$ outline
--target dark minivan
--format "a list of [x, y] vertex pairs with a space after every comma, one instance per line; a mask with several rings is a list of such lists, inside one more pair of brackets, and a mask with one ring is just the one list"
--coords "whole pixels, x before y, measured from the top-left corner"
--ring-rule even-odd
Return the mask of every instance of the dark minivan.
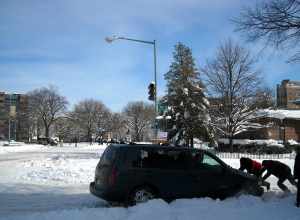
[[229, 196], [232, 196], [242, 192], [258, 196], [263, 195], [263, 189], [258, 183], [258, 178], [230, 167], [216, 156], [208, 151], [197, 149], [173, 147], [164, 147], [157, 145], [145, 145], [133, 144], [129, 145], [113, 144], [108, 146], [102, 155], [95, 172], [95, 181], [90, 183], [90, 192], [94, 195], [110, 202], [123, 202], [127, 204], [134, 204], [146, 201], [153, 198], [161, 198], [167, 201], [179, 198], [210, 197], [223, 199]]

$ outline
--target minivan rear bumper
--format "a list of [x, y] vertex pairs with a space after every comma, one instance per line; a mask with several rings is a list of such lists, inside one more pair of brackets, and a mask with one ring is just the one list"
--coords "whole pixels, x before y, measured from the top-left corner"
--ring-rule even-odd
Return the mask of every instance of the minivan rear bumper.
[[96, 188], [95, 186], [95, 182], [91, 182], [89, 187], [91, 194], [95, 195], [96, 196], [109, 202], [121, 202], [126, 198], [123, 195], [112, 189], [107, 188], [107, 189]]
[[95, 186], [95, 182], [91, 182], [90, 185], [89, 189], [90, 189], [91, 194], [92, 194], [98, 197], [102, 197], [103, 192], [101, 191], [96, 191]]

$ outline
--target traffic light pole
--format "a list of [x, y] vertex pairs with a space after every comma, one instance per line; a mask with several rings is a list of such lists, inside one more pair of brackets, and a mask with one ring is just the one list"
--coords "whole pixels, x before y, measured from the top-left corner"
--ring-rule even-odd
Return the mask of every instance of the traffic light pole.
[[[157, 63], [156, 58], [157, 60], [156, 51], [156, 42], [154, 39], [153, 43], [154, 55], [154, 74], [155, 90], [154, 96], [155, 108], [155, 121], [157, 116], [158, 116], [158, 112], [157, 97], [157, 74], [156, 69], [157, 69], [156, 67]], [[156, 129], [157, 131], [157, 128]]]
[[11, 141], [11, 94], [9, 94], [9, 128], [8, 133], [9, 145]]
[[[106, 42], [111, 43], [116, 40], [125, 40], [137, 42], [142, 43], [149, 44], [153, 45], [154, 61], [154, 74], [155, 92], [154, 98], [155, 110], [155, 120], [158, 115], [158, 111], [157, 94], [158, 89], [157, 82], [157, 64], [156, 47], [156, 42], [155, 40], [151, 41], [147, 41], [135, 39], [123, 37], [114, 36], [112, 37], [107, 37], [105, 38]], [[156, 136], [157, 134], [157, 128], [156, 130]]]

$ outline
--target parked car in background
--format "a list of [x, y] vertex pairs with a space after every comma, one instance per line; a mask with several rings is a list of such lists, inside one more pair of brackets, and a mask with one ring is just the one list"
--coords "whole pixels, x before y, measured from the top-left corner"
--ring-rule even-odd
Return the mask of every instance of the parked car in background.
[[38, 144], [47, 145], [48, 145], [48, 144], [52, 146], [56, 146], [58, 145], [58, 141], [54, 138], [38, 138], [37, 141]]
[[130, 205], [147, 201], [153, 198], [161, 198], [167, 201], [179, 198], [210, 197], [223, 199], [229, 196], [232, 196], [242, 192], [258, 196], [263, 195], [263, 188], [259, 185], [256, 177], [230, 167], [212, 153], [201, 149], [181, 148], [155, 145], [121, 144], [113, 144], [108, 146], [102, 155], [95, 171], [95, 180], [90, 183], [90, 192], [94, 195], [103, 199], [109, 202], [122, 202]]

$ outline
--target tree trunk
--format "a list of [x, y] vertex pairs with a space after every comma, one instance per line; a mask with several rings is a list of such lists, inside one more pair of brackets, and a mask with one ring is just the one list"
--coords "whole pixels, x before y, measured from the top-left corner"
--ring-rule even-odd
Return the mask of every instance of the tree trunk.
[[48, 138], [49, 138], [49, 129], [46, 125], [45, 127], [45, 137]]
[[189, 138], [187, 137], [184, 138], [185, 142], [185, 147], [189, 148], [190, 147], [189, 144]]
[[41, 130], [40, 132], [40, 127], [38, 123], [36, 126], [37, 138], [39, 141]]
[[229, 138], [229, 145], [231, 153], [233, 153], [233, 135], [230, 135]]
[[45, 126], [45, 136], [47, 140], [48, 145], [49, 143], [49, 127], [47, 126]]
[[193, 135], [190, 139], [190, 147], [193, 148], [194, 148]]
[[90, 133], [92, 133], [90, 129], [88, 129], [87, 134], [87, 140], [90, 144], [91, 146], [92, 144], [92, 134]]

